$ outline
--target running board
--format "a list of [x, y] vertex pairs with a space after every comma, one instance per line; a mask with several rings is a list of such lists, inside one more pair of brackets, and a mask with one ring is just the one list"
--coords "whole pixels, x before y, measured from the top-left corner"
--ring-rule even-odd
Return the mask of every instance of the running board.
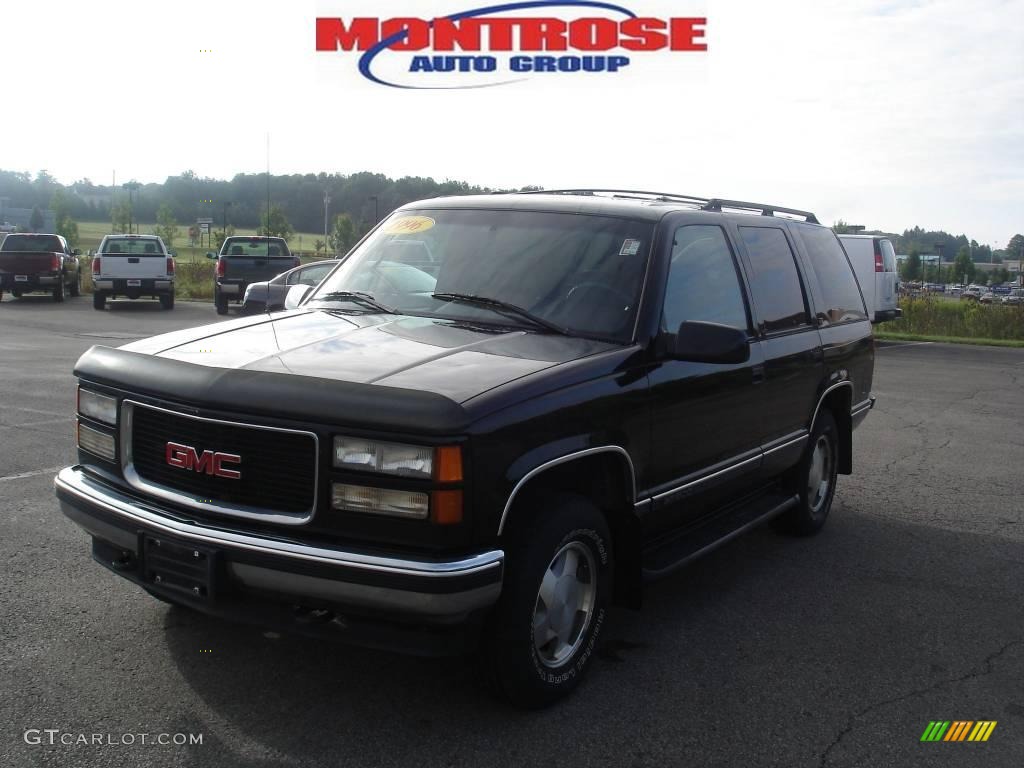
[[799, 496], [784, 497], [778, 494], [773, 494], [712, 519], [699, 527], [662, 544], [643, 554], [643, 574], [645, 581], [663, 577], [732, 540], [751, 529], [780, 515], [799, 503]]

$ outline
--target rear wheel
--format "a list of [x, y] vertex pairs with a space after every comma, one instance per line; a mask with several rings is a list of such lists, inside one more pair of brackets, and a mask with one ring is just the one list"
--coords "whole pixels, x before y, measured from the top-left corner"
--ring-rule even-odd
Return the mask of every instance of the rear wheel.
[[80, 269], [76, 274], [75, 280], [70, 289], [70, 295], [73, 297], [79, 297], [81, 294], [81, 274]]
[[162, 294], [160, 297], [160, 302], [163, 309], [168, 310], [173, 310], [175, 297], [174, 293], [173, 291], [166, 294]]
[[549, 705], [570, 693], [588, 671], [605, 617], [611, 589], [612, 565], [611, 539], [603, 515], [590, 501], [576, 495], [557, 495], [539, 509], [537, 519], [509, 544], [503, 592], [486, 628], [480, 660], [484, 676], [501, 695], [516, 705], [533, 708]]
[[22, 295], [22, 292], [18, 290], [13, 290], [11, 295], [15, 298], [19, 298], [20, 299]]
[[66, 292], [66, 288], [63, 275], [61, 275], [58, 280], [58, 284], [53, 293], [54, 300], [59, 303], [65, 301]]
[[217, 315], [226, 315], [228, 312], [228, 302], [227, 297], [217, 293], [215, 296], [215, 304]]
[[799, 503], [779, 518], [779, 527], [786, 532], [798, 535], [811, 535], [820, 530], [826, 522], [834, 497], [838, 474], [838, 431], [834, 417], [829, 410], [821, 410], [818, 415], [804, 456], [794, 475], [795, 490], [799, 497]]
[[105, 309], [106, 297], [104, 293], [98, 291], [93, 293], [93, 303], [94, 309], [99, 310]]

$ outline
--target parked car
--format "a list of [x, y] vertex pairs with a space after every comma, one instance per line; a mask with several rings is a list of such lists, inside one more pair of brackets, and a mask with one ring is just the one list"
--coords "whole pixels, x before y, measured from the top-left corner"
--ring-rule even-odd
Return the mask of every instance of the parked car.
[[1011, 290], [1010, 293], [1001, 299], [1001, 303], [1005, 305], [1024, 305], [1024, 289], [1016, 288]]
[[78, 249], [71, 250], [63, 236], [53, 234], [15, 233], [6, 236], [0, 244], [0, 301], [5, 291], [9, 291], [16, 299], [29, 292], [49, 292], [57, 302], [63, 302], [66, 295], [79, 296], [81, 287], [80, 265], [77, 257], [80, 253]]
[[983, 291], [980, 287], [972, 286], [965, 289], [960, 295], [961, 300], [970, 300], [977, 301], [981, 298]]
[[840, 235], [839, 238], [855, 270], [868, 310], [872, 323], [878, 323], [898, 318], [903, 314], [898, 304], [896, 256], [892, 243], [888, 238], [869, 235]]
[[999, 297], [991, 291], [987, 291], [978, 298], [980, 303], [985, 304], [999, 303]]
[[229, 302], [242, 302], [249, 284], [269, 280], [290, 268], [299, 266], [301, 260], [291, 254], [284, 239], [276, 237], [250, 236], [235, 236], [226, 238], [218, 254], [207, 252], [207, 258], [216, 260], [214, 299], [217, 314], [227, 315]]
[[104, 237], [91, 263], [93, 286], [93, 307], [98, 310], [104, 310], [107, 299], [124, 298], [135, 300], [145, 296], [158, 299], [165, 310], [173, 310], [175, 299], [175, 262], [161, 238], [154, 235], [112, 234]]
[[283, 309], [286, 295], [291, 286], [298, 285], [316, 286], [340, 261], [332, 259], [327, 259], [296, 267], [280, 274], [270, 280], [248, 284], [243, 299], [242, 314], [256, 314]]
[[[57, 475], [55, 488], [63, 511], [92, 537], [92, 558], [160, 599], [212, 614], [319, 636], [436, 655], [480, 649], [481, 672], [502, 695], [523, 706], [547, 705], [572, 690], [588, 671], [612, 601], [638, 608], [643, 580], [663, 576], [769, 519], [791, 534], [815, 534], [826, 522], [840, 475], [853, 472], [852, 433], [872, 408], [873, 340], [867, 310], [849, 261], [834, 233], [808, 212], [759, 204], [664, 195], [574, 189], [568, 192], [437, 198], [403, 206], [378, 225], [318, 287], [292, 286], [288, 299], [299, 308], [239, 323], [181, 330], [114, 349], [96, 345], [78, 360], [78, 462]], [[438, 270], [409, 291], [378, 269], [398, 240], [428, 244]]]

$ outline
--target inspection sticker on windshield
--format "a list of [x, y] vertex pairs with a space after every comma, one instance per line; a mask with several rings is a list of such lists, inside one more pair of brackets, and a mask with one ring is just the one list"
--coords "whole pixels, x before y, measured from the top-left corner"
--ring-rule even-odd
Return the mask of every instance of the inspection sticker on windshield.
[[385, 226], [384, 232], [388, 234], [410, 234], [422, 232], [430, 229], [435, 225], [435, 221], [431, 218], [424, 216], [404, 216], [394, 219]]
[[632, 256], [637, 254], [641, 246], [641, 241], [637, 239], [625, 239], [618, 255], [627, 256]]

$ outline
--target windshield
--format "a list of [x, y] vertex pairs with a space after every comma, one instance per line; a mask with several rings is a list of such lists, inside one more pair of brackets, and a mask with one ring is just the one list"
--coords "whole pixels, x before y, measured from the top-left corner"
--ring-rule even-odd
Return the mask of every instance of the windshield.
[[346, 294], [360, 292], [397, 313], [547, 330], [560, 329], [567, 333], [626, 342], [631, 340], [654, 228], [651, 222], [578, 214], [469, 209], [400, 211], [392, 216], [317, 289], [310, 302], [317, 306], [345, 305], [345, 309], [371, 311]]
[[265, 239], [257, 238], [233, 237], [226, 240], [222, 249], [221, 254], [230, 257], [234, 256], [247, 257], [290, 257], [286, 241], [278, 239]]
[[63, 250], [60, 242], [55, 235], [9, 234], [3, 241], [3, 248], [7, 251], [40, 252], [48, 253], [59, 252]]
[[107, 255], [126, 254], [148, 256], [164, 256], [160, 241], [154, 238], [107, 238], [101, 245], [100, 254]]

